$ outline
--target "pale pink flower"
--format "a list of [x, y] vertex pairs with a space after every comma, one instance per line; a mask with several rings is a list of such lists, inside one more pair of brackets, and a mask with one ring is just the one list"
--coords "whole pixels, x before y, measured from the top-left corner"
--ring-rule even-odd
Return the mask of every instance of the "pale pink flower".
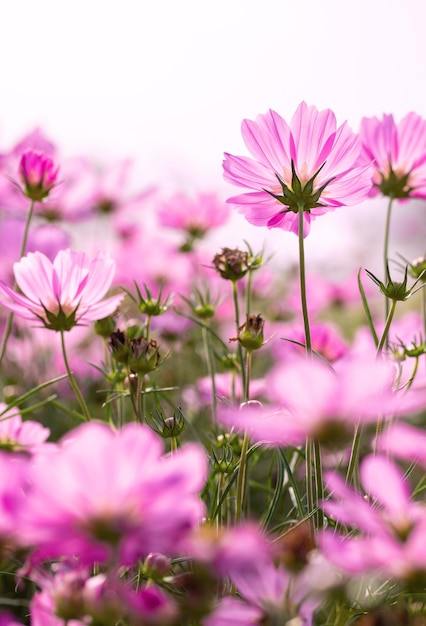
[[414, 112], [409, 112], [397, 125], [392, 115], [383, 115], [382, 121], [376, 117], [361, 119], [360, 135], [364, 148], [365, 155], [374, 162], [371, 196], [379, 193], [399, 199], [411, 197], [426, 198], [426, 121]]
[[259, 558], [246, 564], [244, 568], [234, 570], [230, 568], [229, 577], [244, 602], [235, 598], [225, 598], [220, 601], [217, 607], [213, 612], [204, 622], [205, 626], [237, 626], [249, 624], [261, 624], [269, 621], [268, 617], [274, 623], [288, 623], [294, 618], [298, 618], [298, 623], [304, 626], [312, 624], [314, 611], [320, 604], [320, 599], [310, 592], [311, 583], [307, 569], [298, 575], [291, 573], [282, 566], [274, 564], [272, 559], [265, 554], [263, 558]]
[[405, 423], [397, 423], [389, 426], [383, 434], [378, 439], [376, 443], [377, 449], [381, 452], [389, 454], [406, 461], [410, 463], [418, 463], [424, 468], [426, 468], [426, 433], [424, 429]]
[[67, 250], [60, 250], [53, 262], [40, 252], [30, 253], [14, 265], [15, 280], [22, 293], [18, 293], [1, 281], [0, 286], [2, 292], [8, 299], [2, 298], [0, 301], [5, 307], [26, 319], [41, 321], [45, 327], [54, 330], [69, 330], [76, 325], [98, 320], [113, 314], [125, 295], [120, 294], [103, 299], [111, 285], [115, 270], [115, 262], [99, 252], [94, 259], [89, 259], [84, 253]]
[[402, 471], [388, 458], [378, 455], [370, 455], [363, 460], [360, 467], [360, 478], [368, 497], [354, 491], [338, 474], [330, 472], [326, 476], [326, 484], [332, 498], [324, 502], [322, 506], [328, 515], [351, 528], [355, 527], [361, 531], [360, 535], [341, 536], [334, 531], [325, 531], [322, 535], [320, 544], [327, 558], [344, 571], [351, 574], [361, 574], [367, 571], [376, 570], [384, 575], [402, 579], [407, 579], [419, 573], [424, 574], [426, 570], [426, 546], [424, 539], [426, 528], [426, 508], [424, 504], [412, 500], [410, 487]]
[[336, 119], [332, 110], [319, 111], [313, 106], [309, 107], [303, 101], [298, 107], [289, 125], [280, 115], [271, 110], [257, 117], [256, 121], [244, 120], [242, 124], [242, 134], [247, 147], [255, 158], [238, 157], [225, 153], [224, 174], [226, 180], [236, 185], [254, 190], [231, 198], [227, 201], [236, 205], [250, 223], [271, 228], [281, 228], [298, 234], [298, 203], [302, 202], [304, 206], [304, 235], [308, 234], [311, 220], [337, 207], [358, 203], [368, 195], [371, 187], [371, 174], [369, 164], [361, 155], [362, 145], [357, 136], [344, 124], [337, 128]]
[[185, 231], [190, 235], [194, 237], [201, 237], [212, 228], [220, 226], [226, 223], [229, 218], [229, 207], [213, 193], [200, 193], [197, 197], [192, 198], [182, 193], [178, 193], [159, 204], [157, 214], [160, 225], [179, 230]]
[[26, 452], [32, 454], [43, 449], [46, 441], [50, 434], [49, 429], [44, 427], [38, 422], [30, 420], [23, 421], [19, 411], [15, 408], [10, 408], [4, 403], [0, 403], [0, 449], [13, 452]]
[[151, 552], [175, 554], [189, 533], [202, 519], [204, 507], [199, 495], [204, 485], [207, 471], [207, 460], [203, 451], [192, 443], [181, 448], [172, 456], [163, 456], [163, 443], [148, 427], [131, 423], [116, 433], [104, 424], [91, 422], [71, 431], [53, 451], [35, 457], [32, 469], [32, 488], [27, 497], [25, 511], [22, 517], [21, 533], [27, 543], [34, 547], [34, 558], [78, 557], [81, 563], [90, 565], [94, 561], [104, 562], [111, 559], [116, 563], [131, 565]]
[[[406, 396], [396, 394], [392, 388], [395, 376], [394, 367], [387, 361], [364, 357], [357, 358], [345, 357], [336, 362], [334, 371], [329, 365], [317, 358], [309, 360], [293, 353], [291, 359], [273, 369], [269, 377], [269, 399], [273, 402], [272, 406], [258, 407], [255, 403], [242, 406], [241, 410], [223, 409], [220, 413], [220, 419], [229, 426], [233, 426], [240, 431], [247, 429], [254, 441], [275, 445], [303, 445], [307, 437], [334, 447], [341, 447], [347, 443], [358, 423], [374, 423], [379, 415], [392, 415], [404, 409]], [[425, 401], [423, 396], [418, 398], [418, 407]]]

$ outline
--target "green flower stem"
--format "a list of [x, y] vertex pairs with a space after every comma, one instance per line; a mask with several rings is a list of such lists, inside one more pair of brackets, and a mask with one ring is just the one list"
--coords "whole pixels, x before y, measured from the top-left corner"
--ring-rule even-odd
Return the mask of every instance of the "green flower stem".
[[[238, 299], [237, 281], [232, 281], [232, 286], [234, 307], [236, 328], [236, 336], [238, 337], [240, 326], [239, 306]], [[241, 369], [242, 384], [242, 388], [245, 389], [245, 368], [244, 357], [242, 347], [238, 342], [238, 353]]]
[[358, 423], [355, 428], [350, 457], [348, 468], [346, 475], [346, 483], [349, 484], [353, 479], [354, 483], [357, 483], [358, 477], [358, 472], [359, 450], [362, 431], [361, 425]]
[[[387, 209], [385, 225], [383, 256], [384, 268], [385, 284], [390, 280], [388, 269], [389, 242], [390, 228], [391, 216], [393, 200], [393, 196], [389, 196], [389, 201]], [[385, 314], [387, 319], [389, 311], [389, 303], [387, 297], [385, 300]]]
[[[236, 521], [239, 521], [243, 510], [246, 490], [247, 476], [247, 453], [249, 441], [248, 431], [245, 431], [239, 465], [237, 483], [236, 508]], [[249, 394], [249, 388], [251, 368], [252, 351], [246, 351], [246, 369], [244, 393], [244, 402], [248, 402], [250, 397]]]
[[319, 442], [315, 441], [313, 443], [313, 449], [315, 472], [316, 499], [315, 506], [317, 510], [316, 516], [317, 522], [317, 527], [319, 530], [323, 528], [324, 524], [324, 515], [320, 505], [324, 498], [324, 493], [323, 476], [321, 455], [321, 451]]
[[312, 442], [309, 438], [306, 440], [305, 453], [305, 459], [306, 483], [307, 505], [307, 512], [309, 518], [313, 515], [315, 508], [315, 503], [313, 483], [313, 466], [312, 459], [313, 457]]
[[[5, 354], [9, 337], [11, 333], [14, 315], [14, 312], [10, 311], [8, 315], [0, 349], [0, 366]], [[25, 254], [30, 224], [33, 214], [35, 204], [35, 200], [31, 200], [29, 209], [26, 220], [23, 237], [22, 241], [19, 256], [20, 260]], [[17, 286], [16, 281], [14, 281], [13, 289], [16, 290]]]
[[304, 204], [301, 202], [298, 203], [298, 228], [299, 250], [299, 267], [300, 283], [301, 299], [302, 311], [305, 335], [305, 344], [308, 355], [312, 355], [312, 348], [310, 332], [309, 318], [307, 306], [306, 287], [305, 262], [304, 245], [304, 238], [303, 234], [304, 228]]
[[138, 423], [143, 423], [144, 417], [142, 407], [142, 399], [144, 379], [143, 375], [138, 374], [137, 377], [136, 402], [135, 400], [136, 415]]
[[252, 275], [253, 271], [251, 270], [250, 269], [247, 275], [246, 292], [246, 316], [250, 315], [251, 306], [251, 302], [252, 280]]
[[237, 482], [236, 505], [236, 520], [237, 522], [241, 520], [244, 505], [246, 485], [247, 479], [247, 455], [249, 440], [248, 432], [246, 430], [244, 437], [240, 456], [240, 460], [238, 472]]
[[[381, 338], [377, 348], [377, 355], [380, 355], [387, 341], [390, 328], [394, 315], [396, 307], [397, 300], [392, 300], [392, 303], [388, 312], [385, 327]], [[388, 300], [388, 298], [385, 299]]]
[[250, 398], [250, 383], [251, 369], [252, 355], [252, 351], [247, 350], [249, 351], [246, 351], [246, 370], [245, 379], [244, 398], [244, 402], [248, 402]]
[[71, 371], [68, 360], [66, 352], [65, 342], [64, 335], [64, 331], [62, 330], [60, 331], [61, 337], [61, 344], [63, 357], [65, 366], [70, 384], [73, 389], [81, 408], [83, 414], [86, 420], [90, 422], [91, 417], [87, 406], [74, 377]]
[[212, 420], [214, 424], [217, 424], [217, 396], [216, 389], [215, 374], [214, 361], [212, 357], [211, 345], [209, 337], [208, 329], [204, 326], [202, 326], [202, 335], [207, 364], [208, 374], [210, 378], [212, 387], [212, 399], [211, 403], [212, 415]]

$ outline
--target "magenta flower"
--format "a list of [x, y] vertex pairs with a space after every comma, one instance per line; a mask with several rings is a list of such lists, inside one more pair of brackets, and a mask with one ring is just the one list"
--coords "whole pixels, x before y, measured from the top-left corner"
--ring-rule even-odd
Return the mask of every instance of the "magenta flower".
[[364, 148], [365, 155], [374, 161], [372, 196], [379, 193], [399, 199], [414, 197], [426, 198], [426, 121], [412, 111], [406, 115], [397, 125], [392, 115], [383, 115], [382, 121], [375, 117], [361, 119], [360, 135]]
[[84, 253], [61, 249], [53, 261], [40, 252], [30, 253], [14, 265], [15, 280], [22, 293], [18, 293], [0, 280], [0, 289], [7, 298], [0, 299], [0, 303], [10, 310], [27, 319], [41, 321], [46, 328], [57, 331], [67, 331], [77, 324], [82, 324], [104, 318], [114, 313], [125, 294], [115, 295], [103, 300], [112, 283], [115, 269], [115, 262], [100, 252], [91, 261]]
[[58, 167], [56, 167], [52, 159], [41, 152], [34, 150], [27, 150], [22, 155], [19, 165], [19, 177], [24, 187], [24, 192], [27, 197], [34, 201], [40, 202], [47, 197], [57, 181]]
[[357, 136], [344, 124], [337, 128], [335, 116], [331, 110], [318, 111], [314, 106], [309, 107], [303, 101], [298, 107], [289, 125], [280, 115], [271, 110], [257, 117], [256, 121], [244, 120], [242, 124], [242, 134], [247, 147], [255, 158], [238, 157], [225, 153], [225, 159], [223, 163], [225, 179], [236, 185], [254, 190], [231, 198], [227, 201], [235, 204], [251, 224], [273, 228], [279, 228], [298, 233], [298, 211], [301, 204], [304, 212], [304, 235], [308, 234], [311, 220], [337, 207], [358, 203], [368, 195], [371, 187], [371, 174], [369, 164], [362, 155], [362, 145]]
[[32, 470], [32, 489], [26, 499], [26, 509], [22, 517], [22, 534], [27, 544], [34, 546], [34, 558], [79, 557], [80, 563], [89, 565], [95, 561], [105, 562], [112, 559], [115, 563], [131, 565], [151, 552], [175, 554], [192, 529], [200, 522], [204, 513], [204, 507], [199, 495], [203, 487], [207, 471], [207, 460], [202, 450], [192, 443], [182, 447], [172, 456], [163, 456], [162, 442], [148, 427], [131, 423], [116, 433], [104, 424], [90, 422], [70, 432], [53, 451], [36, 456]]

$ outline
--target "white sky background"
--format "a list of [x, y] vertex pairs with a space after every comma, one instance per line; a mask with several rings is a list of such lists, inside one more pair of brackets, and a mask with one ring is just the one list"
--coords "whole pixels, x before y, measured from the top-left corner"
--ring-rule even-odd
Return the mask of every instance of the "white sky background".
[[[217, 190], [225, 198], [236, 190], [222, 180], [222, 152], [248, 154], [240, 135], [241, 120], [273, 108], [288, 120], [301, 100], [335, 111], [339, 124], [347, 119], [356, 131], [362, 117], [392, 112], [398, 120], [412, 109], [426, 118], [426, 86], [425, 75], [426, 47], [426, 0], [149, 0], [4, 0], [0, 8], [0, 153], [37, 125], [42, 127], [66, 155], [87, 154], [103, 162], [130, 156], [136, 158], [139, 188], [155, 182], [173, 191]], [[358, 251], [348, 238], [355, 225], [347, 229], [343, 220], [352, 219], [348, 208], [317, 219], [307, 240], [308, 255], [326, 247], [338, 254]], [[268, 248], [286, 247], [296, 252], [297, 240], [292, 234], [253, 227], [237, 214], [233, 223], [239, 234], [244, 228], [248, 239], [266, 240]], [[368, 239], [369, 213], [384, 218], [384, 203], [373, 201], [358, 211], [363, 237]], [[220, 245], [232, 245], [233, 234], [229, 231]]]

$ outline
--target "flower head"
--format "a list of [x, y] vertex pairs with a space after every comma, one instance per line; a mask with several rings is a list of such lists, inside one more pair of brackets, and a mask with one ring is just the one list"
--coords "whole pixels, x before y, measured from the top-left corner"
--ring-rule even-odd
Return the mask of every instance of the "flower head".
[[0, 280], [0, 289], [6, 297], [0, 299], [2, 305], [26, 319], [41, 321], [46, 328], [57, 331], [67, 331], [77, 324], [82, 324], [104, 318], [113, 313], [125, 295], [121, 294], [102, 300], [111, 285], [115, 269], [114, 261], [99, 252], [94, 259], [90, 260], [85, 253], [68, 250], [60, 250], [53, 262], [40, 252], [30, 253], [14, 265], [15, 279], [21, 293], [16, 292]]
[[[116, 433], [104, 424], [92, 422], [79, 427], [62, 439], [57, 450], [37, 456], [33, 469], [33, 488], [26, 501], [26, 509], [22, 519], [22, 533], [27, 542], [35, 547], [35, 557], [47, 558], [78, 555], [82, 564], [90, 564], [95, 560], [103, 562], [113, 557], [123, 564], [133, 564], [150, 553], [174, 554], [193, 528], [201, 521], [205, 509], [198, 495], [204, 486], [207, 467], [206, 458], [202, 450], [193, 444], [184, 445], [172, 456], [164, 456], [161, 441], [148, 427], [130, 423]], [[52, 490], [52, 475], [55, 475], [56, 487]]]
[[371, 195], [375, 195], [379, 193], [399, 199], [414, 197], [426, 198], [426, 121], [412, 111], [406, 115], [397, 125], [392, 115], [383, 115], [382, 121], [375, 117], [362, 119], [361, 123], [360, 134], [366, 156], [374, 161], [373, 184]]
[[225, 159], [223, 163], [225, 179], [233, 184], [255, 190], [230, 198], [228, 202], [236, 204], [249, 222], [256, 225], [287, 230], [298, 233], [297, 211], [302, 205], [304, 213], [304, 234], [308, 235], [311, 219], [339, 206], [357, 203], [367, 196], [371, 187], [371, 175], [368, 161], [362, 155], [362, 145], [357, 136], [344, 124], [337, 129], [335, 116], [331, 110], [319, 111], [314, 107], [302, 102], [297, 109], [289, 125], [280, 115], [271, 110], [257, 117], [256, 121], [244, 120], [242, 124], [242, 134], [247, 147], [255, 158], [238, 157], [225, 153]]
[[46, 198], [51, 190], [55, 185], [57, 181], [58, 167], [56, 167], [52, 159], [41, 152], [36, 150], [27, 150], [22, 155], [19, 165], [19, 177], [24, 187], [24, 192], [27, 197], [34, 201], [40, 202]]

